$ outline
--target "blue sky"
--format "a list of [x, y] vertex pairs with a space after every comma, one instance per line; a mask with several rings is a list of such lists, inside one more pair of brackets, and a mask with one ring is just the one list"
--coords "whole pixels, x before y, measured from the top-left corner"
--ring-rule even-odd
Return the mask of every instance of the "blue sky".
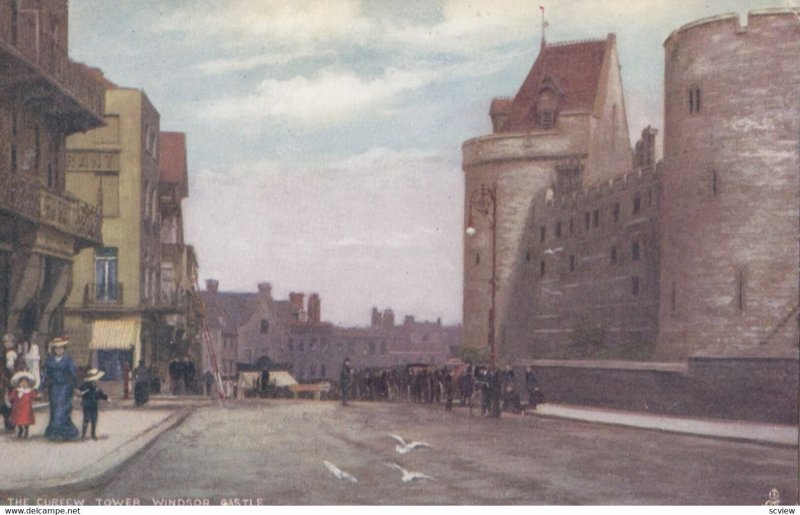
[[222, 291], [254, 291], [259, 281], [271, 281], [274, 295], [283, 298], [291, 291], [321, 294], [323, 319], [344, 324], [367, 325], [371, 307], [392, 308], [401, 320], [405, 314], [452, 324], [461, 322], [463, 178], [461, 168], [461, 143], [490, 131], [488, 105], [495, 96], [513, 96], [536, 58], [541, 35], [540, 4], [546, 9], [548, 42], [604, 38], [609, 33], [616, 33], [632, 138], [648, 124], [662, 129], [663, 39], [685, 23], [721, 13], [738, 12], [744, 25], [748, 9], [797, 6], [796, 0], [751, 1], [583, 0], [535, 2], [519, 0], [362, 0], [142, 0], [111, 3], [106, 0], [70, 0], [70, 53], [73, 59], [101, 68], [118, 85], [143, 89], [161, 114], [161, 129], [187, 132], [191, 194], [184, 204], [187, 240], [197, 248], [202, 279], [219, 278]]

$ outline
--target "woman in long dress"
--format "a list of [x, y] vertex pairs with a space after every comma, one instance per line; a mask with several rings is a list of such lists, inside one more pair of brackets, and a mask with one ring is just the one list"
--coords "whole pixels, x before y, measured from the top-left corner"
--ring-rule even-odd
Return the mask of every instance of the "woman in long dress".
[[50, 418], [45, 433], [45, 437], [52, 440], [76, 440], [79, 436], [79, 430], [71, 420], [73, 390], [77, 382], [77, 372], [74, 362], [65, 352], [65, 346], [70, 342], [62, 338], [56, 338], [50, 344], [52, 352], [46, 361], [41, 380], [40, 390], [47, 389], [50, 409]]

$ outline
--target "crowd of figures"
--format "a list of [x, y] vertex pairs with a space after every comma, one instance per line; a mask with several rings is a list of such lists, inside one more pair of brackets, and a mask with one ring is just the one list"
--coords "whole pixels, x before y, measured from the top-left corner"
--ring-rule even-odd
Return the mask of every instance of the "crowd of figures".
[[[5, 431], [12, 431], [16, 428], [20, 438], [28, 439], [30, 426], [35, 423], [33, 402], [37, 399], [47, 400], [49, 407], [49, 420], [44, 434], [47, 439], [58, 441], [85, 439], [89, 428], [91, 438], [97, 440], [96, 433], [98, 421], [98, 400], [108, 400], [107, 395], [97, 386], [97, 382], [105, 373], [94, 368], [84, 369], [77, 367], [65, 349], [70, 341], [64, 338], [54, 338], [49, 343], [49, 351], [44, 364], [40, 369], [39, 345], [16, 339], [15, 334], [9, 333], [3, 336], [3, 362], [0, 368], [0, 390], [3, 398], [2, 409]], [[83, 416], [82, 430], [78, 430], [72, 420], [73, 397], [77, 394], [80, 399]]]
[[[455, 400], [463, 407], [478, 397], [482, 416], [499, 417], [502, 410], [519, 413], [522, 408], [522, 400], [517, 387], [513, 369], [509, 366], [502, 370], [469, 362], [454, 367], [423, 365], [409, 365], [400, 367], [353, 369], [347, 358], [342, 367], [339, 380], [339, 390], [343, 405], [349, 400], [420, 403], [425, 404], [443, 404], [446, 409], [451, 409]], [[543, 400], [532, 368], [528, 367], [525, 376], [528, 404], [533, 407]], [[477, 389], [481, 391], [479, 396], [473, 396]]]
[[168, 372], [170, 384], [170, 393], [173, 395], [195, 394], [200, 393], [198, 387], [196, 369], [195, 365], [187, 355], [183, 357], [174, 359], [168, 364]]

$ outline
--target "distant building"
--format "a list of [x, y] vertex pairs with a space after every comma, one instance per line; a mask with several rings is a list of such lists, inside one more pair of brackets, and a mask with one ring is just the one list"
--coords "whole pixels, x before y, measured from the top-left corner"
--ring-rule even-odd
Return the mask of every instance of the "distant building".
[[165, 324], [160, 326], [159, 345], [167, 355], [160, 360], [161, 374], [167, 374], [166, 365], [172, 359], [188, 355], [198, 365], [201, 359], [200, 350], [200, 307], [196, 289], [198, 263], [194, 248], [185, 242], [182, 203], [189, 196], [186, 134], [178, 132], [160, 132], [160, 167], [159, 188], [160, 204], [161, 280], [158, 305], [164, 308]]
[[199, 372], [203, 374], [208, 371], [214, 371], [214, 361], [223, 380], [235, 378], [238, 371], [237, 365], [238, 355], [238, 315], [242, 306], [246, 301], [243, 294], [227, 294], [219, 292], [219, 283], [215, 280], [206, 280], [206, 291], [200, 292], [206, 316], [206, 322], [209, 334], [211, 349], [206, 345], [201, 345], [201, 362]]
[[64, 302], [70, 290], [74, 255], [84, 250], [101, 246], [101, 221], [95, 198], [88, 202], [78, 200], [66, 191], [66, 137], [104, 125], [104, 88], [92, 80], [86, 68], [72, 61], [66, 53], [68, 46], [68, 0], [35, 1], [0, 2], [0, 112], [0, 333], [13, 332], [25, 340], [32, 340], [41, 345], [53, 337], [64, 334]]
[[[302, 381], [338, 378], [339, 370], [345, 357], [349, 357], [356, 368], [401, 366], [410, 363], [444, 364], [450, 356], [451, 349], [460, 346], [461, 326], [443, 326], [440, 320], [433, 322], [419, 322], [409, 315], [402, 325], [395, 325], [394, 314], [390, 308], [381, 313], [373, 309], [372, 325], [360, 327], [340, 327], [322, 320], [322, 307], [319, 295], [290, 292], [288, 300], [274, 300], [270, 283], [259, 283], [257, 293], [221, 292], [217, 281], [209, 280], [205, 291], [201, 292], [209, 317], [209, 322], [217, 356], [227, 353], [220, 365], [223, 375], [230, 374], [231, 367], [222, 365], [234, 358], [240, 368], [257, 369], [260, 365], [280, 364], [288, 368], [294, 377]], [[208, 350], [203, 348], [203, 368], [209, 370]]]
[[451, 356], [451, 349], [461, 346], [461, 326], [443, 326], [440, 319], [435, 322], [419, 322], [412, 316], [406, 316], [402, 325], [396, 325], [393, 311], [389, 308], [382, 313], [373, 308], [370, 326], [358, 327], [342, 327], [311, 320], [290, 325], [290, 338], [280, 360], [293, 364], [293, 374], [300, 380], [337, 379], [343, 361], [348, 356], [356, 369], [397, 367], [413, 363], [423, 363], [442, 366]]

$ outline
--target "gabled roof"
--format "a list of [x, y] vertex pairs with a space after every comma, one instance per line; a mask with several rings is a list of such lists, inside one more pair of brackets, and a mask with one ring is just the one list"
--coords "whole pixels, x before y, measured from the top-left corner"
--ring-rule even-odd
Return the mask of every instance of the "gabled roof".
[[[610, 34], [606, 39], [568, 43], [547, 44], [543, 46], [531, 70], [514, 98], [509, 119], [499, 131], [511, 131], [530, 130], [538, 128], [535, 115], [537, 102], [543, 85], [547, 84], [559, 91], [558, 112], [578, 111], [593, 112], [600, 83], [604, 60], [614, 40], [614, 35]], [[505, 107], [499, 105], [492, 108]]]
[[159, 136], [160, 140], [159, 164], [160, 172], [160, 182], [172, 185], [177, 186], [179, 194], [183, 197], [188, 197], [188, 175], [186, 141], [186, 137], [184, 133], [178, 132], [166, 132], [162, 131]]
[[219, 329], [223, 332], [229, 334], [236, 333], [241, 323], [249, 318], [248, 313], [252, 314], [249, 308], [250, 297], [255, 294], [241, 293], [213, 292], [205, 290], [200, 292], [203, 301], [206, 309], [207, 318], [207, 322], [210, 327]]

